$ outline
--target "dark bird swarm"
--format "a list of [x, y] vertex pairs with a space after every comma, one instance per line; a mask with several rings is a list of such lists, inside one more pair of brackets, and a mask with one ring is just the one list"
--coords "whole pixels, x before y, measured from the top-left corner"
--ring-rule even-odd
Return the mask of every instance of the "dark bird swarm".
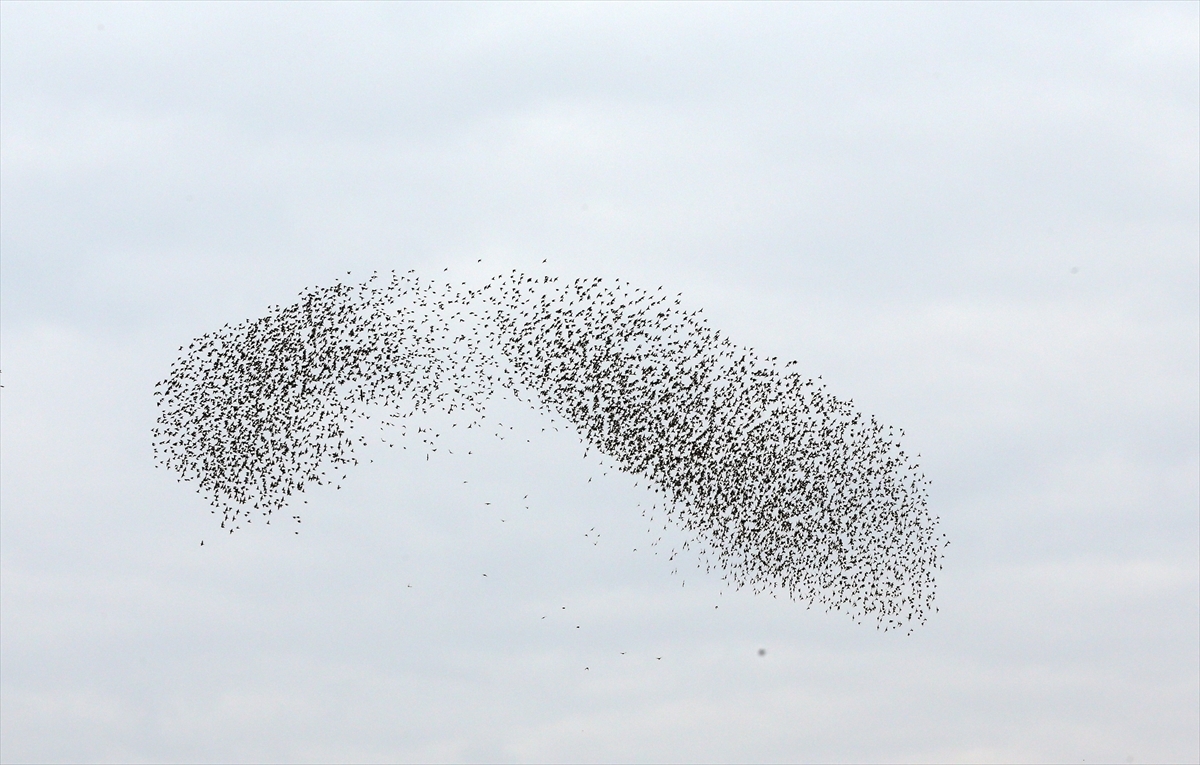
[[[355, 463], [353, 423], [379, 412], [404, 435], [409, 417], [435, 410], [482, 418], [486, 403], [501, 390], [571, 424], [588, 444], [659, 491], [668, 516], [701, 543], [700, 556], [735, 586], [785, 593], [797, 601], [838, 609], [888, 630], [924, 622], [931, 609], [945, 540], [927, 506], [927, 480], [897, 442], [898, 434], [792, 369], [733, 344], [676, 300], [617, 281], [533, 277], [514, 271], [472, 288], [422, 280], [411, 273], [305, 290], [298, 301], [264, 316], [206, 334], [189, 344], [155, 391], [160, 414], [154, 436], [157, 461], [197, 486], [223, 516], [222, 527], [232, 531], [258, 513], [269, 517], [309, 484], [336, 483], [343, 468]], [[437, 435], [415, 428], [427, 444]]]

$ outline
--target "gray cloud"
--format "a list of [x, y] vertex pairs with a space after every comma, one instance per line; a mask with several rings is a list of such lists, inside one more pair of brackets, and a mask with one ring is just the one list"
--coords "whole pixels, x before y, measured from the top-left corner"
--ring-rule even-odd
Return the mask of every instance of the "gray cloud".
[[[1198, 402], [1200, 45], [1195, 5], [299, 5], [295, 6], [5, 4], [0, 9], [0, 318], [2, 322], [0, 760], [657, 760], [1194, 761], [1198, 760]], [[461, 441], [475, 456], [426, 463], [377, 448], [343, 490], [310, 497], [301, 536], [255, 528], [218, 540], [204, 501], [152, 464], [153, 389], [183, 341], [344, 275], [396, 268], [465, 281], [513, 268], [567, 277], [608, 275], [675, 291], [736, 341], [790, 360], [881, 420], [904, 427], [932, 481], [930, 501], [950, 538], [935, 620], [905, 639], [766, 597], [751, 597], [646, 551], [636, 488], [579, 457], [575, 441], [511, 412], [529, 444]]]

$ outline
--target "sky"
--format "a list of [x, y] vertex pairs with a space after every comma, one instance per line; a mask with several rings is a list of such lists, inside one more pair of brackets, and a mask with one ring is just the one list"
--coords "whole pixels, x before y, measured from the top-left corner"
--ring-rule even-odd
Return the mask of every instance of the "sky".
[[[840, 4], [67, 4], [4, 2], [0, 9], [0, 759], [6, 762], [630, 761], [1199, 762], [1200, 749], [1200, 3]], [[602, 277], [670, 291], [734, 341], [787, 361], [882, 422], [903, 428], [930, 481], [930, 506], [948, 540], [933, 618], [908, 636], [778, 597], [730, 589], [685, 552], [672, 560], [647, 546], [658, 535], [677, 547], [685, 534], [645, 522], [643, 489], [518, 404], [497, 401], [490, 415], [513, 428], [506, 439], [455, 433], [450, 456], [374, 445], [340, 488], [309, 492], [300, 526], [252, 524], [229, 536], [199, 494], [153, 463], [154, 386], [189, 339], [293, 301], [301, 290], [393, 270], [473, 284], [512, 269], [564, 278]]]

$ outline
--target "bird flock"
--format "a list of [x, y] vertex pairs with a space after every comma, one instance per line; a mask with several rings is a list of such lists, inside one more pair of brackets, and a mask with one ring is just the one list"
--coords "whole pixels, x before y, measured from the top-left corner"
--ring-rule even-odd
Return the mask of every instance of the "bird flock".
[[621, 280], [540, 278], [514, 271], [473, 286], [423, 279], [412, 273], [373, 274], [368, 281], [304, 289], [294, 304], [273, 307], [266, 316], [223, 327], [189, 343], [155, 390], [160, 415], [153, 434], [156, 461], [196, 484], [230, 533], [257, 517], [273, 518], [310, 485], [338, 484], [367, 440], [354, 425], [377, 421], [436, 450], [438, 436], [419, 415], [437, 411], [464, 417], [468, 428], [481, 426], [489, 400], [498, 395], [512, 396], [575, 430], [583, 443], [655, 491], [668, 518], [687, 532], [706, 570], [718, 570], [732, 584], [846, 612], [860, 622], [873, 619], [881, 629], [912, 628], [931, 614], [945, 539], [927, 505], [927, 480], [896, 440], [903, 434], [866, 416], [794, 367], [731, 342], [661, 288], [651, 292]]

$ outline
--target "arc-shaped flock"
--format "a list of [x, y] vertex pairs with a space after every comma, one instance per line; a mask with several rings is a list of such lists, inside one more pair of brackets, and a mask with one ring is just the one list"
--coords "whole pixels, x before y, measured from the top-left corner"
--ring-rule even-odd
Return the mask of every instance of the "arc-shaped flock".
[[295, 304], [273, 308], [266, 316], [210, 332], [189, 344], [155, 391], [160, 414], [154, 433], [156, 458], [209, 498], [230, 531], [259, 514], [271, 517], [307, 486], [335, 481], [365, 440], [351, 429], [361, 418], [382, 416], [405, 434], [410, 417], [431, 411], [460, 412], [478, 423], [490, 398], [504, 391], [573, 426], [584, 441], [627, 472], [645, 478], [667, 501], [668, 514], [704, 548], [702, 552], [734, 585], [785, 593], [802, 602], [839, 609], [888, 629], [922, 623], [931, 611], [944, 540], [927, 506], [927, 480], [897, 442], [897, 434], [786, 365], [737, 346], [662, 291], [641, 290], [621, 280], [537, 278], [514, 271], [476, 286], [445, 284], [408, 274], [375, 275], [365, 283], [306, 289]]

